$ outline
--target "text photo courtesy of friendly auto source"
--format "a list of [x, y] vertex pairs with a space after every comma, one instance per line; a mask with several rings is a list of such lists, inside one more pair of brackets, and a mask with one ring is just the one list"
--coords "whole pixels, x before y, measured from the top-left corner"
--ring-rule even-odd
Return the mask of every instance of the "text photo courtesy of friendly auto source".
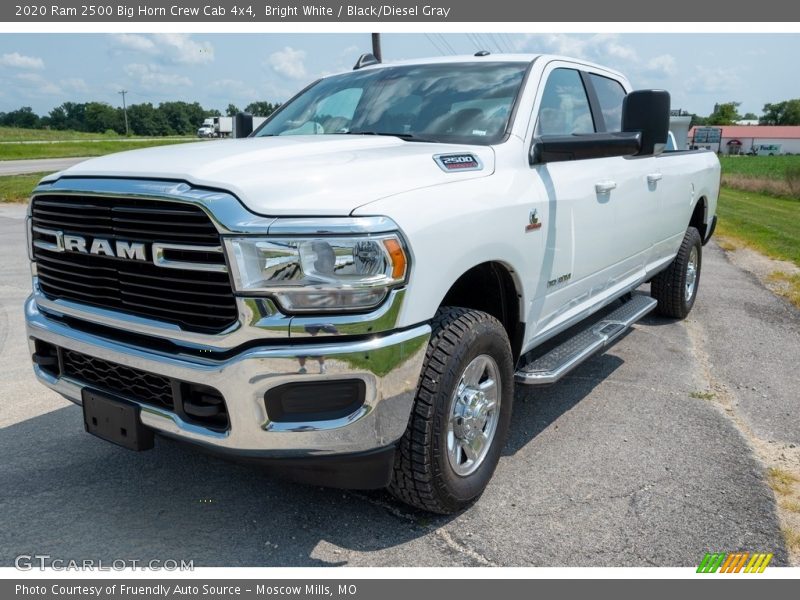
[[797, 564], [800, 532], [800, 429], [797, 425], [800, 281], [800, 109], [791, 73], [800, 42], [796, 34], [494, 33], [110, 33], [0, 34], [0, 243], [5, 256], [0, 387], [3, 527], [1, 563], [22, 570], [63, 570], [78, 556], [97, 566], [181, 571], [204, 566], [682, 566], [702, 573], [749, 574]]

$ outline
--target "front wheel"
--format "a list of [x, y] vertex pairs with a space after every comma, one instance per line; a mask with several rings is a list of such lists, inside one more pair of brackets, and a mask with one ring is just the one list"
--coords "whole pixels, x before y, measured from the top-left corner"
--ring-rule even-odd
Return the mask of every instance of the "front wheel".
[[654, 277], [651, 283], [651, 296], [657, 300], [657, 311], [663, 316], [680, 319], [686, 318], [691, 310], [696, 299], [699, 284], [702, 261], [702, 240], [697, 228], [689, 227], [686, 232], [678, 253], [669, 267]]
[[414, 405], [407, 429], [399, 444], [390, 491], [399, 499], [420, 509], [443, 514], [453, 513], [469, 505], [484, 491], [496, 468], [509, 427], [513, 400], [513, 364], [511, 348], [504, 328], [494, 317], [482, 312], [465, 308], [443, 307], [437, 313], [432, 323], [433, 330]]

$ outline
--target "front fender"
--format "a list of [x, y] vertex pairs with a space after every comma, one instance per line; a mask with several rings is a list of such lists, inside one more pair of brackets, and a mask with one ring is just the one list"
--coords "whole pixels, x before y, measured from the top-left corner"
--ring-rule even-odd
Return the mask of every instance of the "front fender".
[[431, 319], [450, 288], [460, 276], [473, 267], [491, 261], [502, 263], [512, 273], [520, 298], [520, 315], [527, 314], [526, 306], [532, 298], [532, 288], [522, 283], [538, 281], [544, 242], [544, 236], [526, 234], [532, 204], [530, 194], [526, 197], [518, 187], [523, 182], [496, 174], [478, 181], [460, 182], [418, 190], [378, 201], [357, 210], [354, 215], [386, 215], [398, 223], [410, 246], [412, 259], [407, 295], [399, 319], [400, 326], [410, 326]]

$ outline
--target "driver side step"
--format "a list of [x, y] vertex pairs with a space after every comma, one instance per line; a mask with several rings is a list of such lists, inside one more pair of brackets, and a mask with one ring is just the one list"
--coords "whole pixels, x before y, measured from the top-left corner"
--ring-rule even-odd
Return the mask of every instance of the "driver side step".
[[515, 381], [520, 384], [531, 385], [545, 385], [555, 383], [580, 364], [601, 350], [609, 346], [635, 323], [655, 308], [658, 302], [650, 296], [634, 294], [620, 306], [598, 320], [590, 320], [590, 324], [581, 328], [580, 323], [576, 333], [544, 354], [536, 357], [515, 372]]

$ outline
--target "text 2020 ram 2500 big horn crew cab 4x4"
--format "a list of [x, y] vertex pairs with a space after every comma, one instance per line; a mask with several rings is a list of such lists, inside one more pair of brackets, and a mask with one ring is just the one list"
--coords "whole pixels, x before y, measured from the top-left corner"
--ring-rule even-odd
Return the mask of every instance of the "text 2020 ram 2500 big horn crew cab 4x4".
[[[246, 138], [131, 151], [93, 159], [43, 179], [33, 193], [28, 221], [34, 290], [25, 307], [30, 348], [39, 381], [82, 406], [87, 431], [137, 451], [151, 447], [156, 433], [222, 453], [280, 466], [293, 477], [332, 486], [389, 489], [401, 500], [443, 514], [461, 509], [480, 495], [493, 474], [511, 421], [515, 385], [550, 384], [613, 340], [652, 308], [670, 318], [685, 318], [696, 299], [703, 246], [714, 230], [721, 167], [712, 152], [667, 152], [669, 94], [656, 90], [633, 91], [625, 76], [604, 67], [564, 57], [515, 55], [443, 58], [383, 65], [365, 54], [352, 72], [324, 77], [305, 88]], [[649, 280], [650, 296], [635, 290]]]

